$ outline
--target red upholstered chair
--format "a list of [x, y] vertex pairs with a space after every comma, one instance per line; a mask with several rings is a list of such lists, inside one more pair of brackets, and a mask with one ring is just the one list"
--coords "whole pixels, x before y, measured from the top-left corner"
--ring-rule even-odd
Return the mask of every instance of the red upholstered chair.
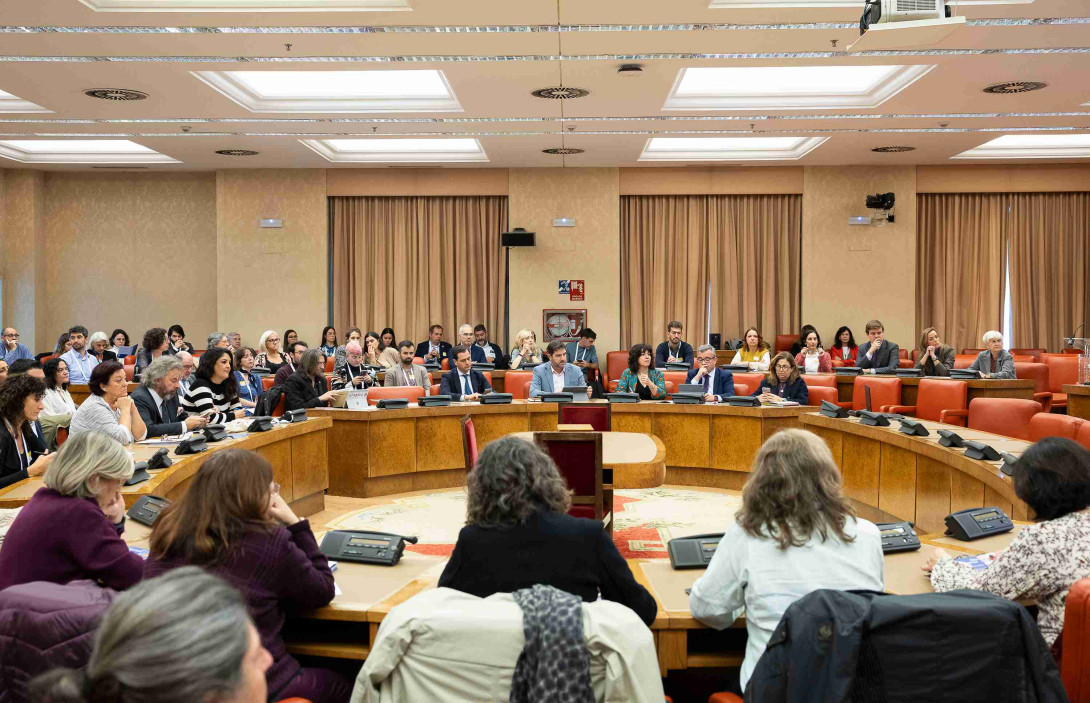
[[418, 386], [398, 386], [394, 387], [372, 387], [367, 394], [369, 405], [377, 405], [378, 401], [382, 399], [399, 398], [404, 398], [412, 403], [417, 401], [420, 397], [424, 396], [424, 389]]
[[823, 374], [803, 374], [802, 377], [809, 390], [818, 387], [824, 387], [837, 388], [836, 375], [827, 373]]
[[573, 432], [535, 432], [534, 441], [546, 451], [554, 461], [572, 493], [572, 504], [569, 515], [603, 521], [608, 517], [607, 531], [612, 534], [613, 529], [612, 508], [612, 493], [603, 490], [602, 437], [601, 433]]
[[961, 349], [960, 352], [961, 355], [969, 355], [976, 356], [985, 349], [981, 349]]
[[912, 368], [915, 366], [914, 362], [908, 359], [901, 358], [898, 362], [898, 368]]
[[913, 406], [893, 405], [883, 408], [883, 412], [911, 415], [921, 419], [944, 422], [955, 419], [946, 412], [953, 410], [964, 411], [967, 406], [967, 396], [968, 384], [962, 381], [931, 378], [922, 378], [918, 386], [917, 404]]
[[131, 364], [125, 364], [124, 369], [127, 381], [132, 382], [134, 378], [135, 374], [135, 362]]
[[756, 389], [756, 386], [751, 387], [751, 386], [745, 383], [735, 382], [734, 387], [736, 396], [749, 395], [752, 391]]
[[1076, 436], [1075, 440], [1085, 447], [1090, 449], [1090, 422], [1085, 421], [1080, 427]]
[[[676, 392], [676, 389], [682, 384], [686, 382], [687, 372], [675, 371], [664, 371], [663, 374], [668, 387], [667, 390], [670, 393]], [[668, 388], [671, 381], [674, 385], [674, 390], [672, 391]]]
[[528, 399], [529, 395], [529, 390], [533, 379], [520, 379], [515, 382], [514, 388], [509, 381], [505, 387], [512, 395], [512, 399]]
[[504, 378], [504, 384], [505, 392], [512, 394], [513, 398], [520, 399], [525, 399], [527, 396], [524, 390], [520, 396], [519, 389], [523, 381], [528, 385], [532, 378], [532, 371], [519, 371], [515, 370], [506, 372]]
[[871, 406], [873, 411], [879, 411], [883, 406], [900, 404], [902, 383], [900, 378], [883, 378], [861, 375], [855, 377], [853, 387], [852, 410], [861, 410], [866, 409], [866, 394], [864, 388], [868, 386], [871, 388]]
[[413, 364], [417, 364], [422, 365], [424, 364], [424, 357], [414, 356], [413, 359]]
[[275, 382], [275, 377], [271, 375], [265, 375], [261, 377], [261, 380], [263, 391], [268, 391], [274, 386]]
[[952, 411], [946, 416], [967, 416], [969, 428], [1025, 440], [1029, 440], [1029, 421], [1036, 414], [1042, 412], [1042, 405], [1035, 400], [1008, 398], [975, 398], [970, 403], [967, 411]]
[[56, 435], [55, 442], [58, 449], [62, 446], [67, 439], [69, 435], [69, 431], [67, 427], [58, 427]]
[[719, 692], [711, 695], [708, 700], [708, 703], [743, 703], [743, 699], [735, 694], [727, 692]]
[[441, 387], [441, 384], [431, 384], [429, 395], [439, 395]]
[[1044, 413], [1050, 412], [1052, 404], [1052, 394], [1049, 389], [1049, 377], [1048, 366], [1042, 363], [1026, 362], [1019, 362], [1015, 361], [1016, 378], [1020, 379], [1031, 379], [1035, 380], [1035, 386], [1033, 398], [1042, 404]]
[[271, 414], [272, 417], [280, 417], [284, 414], [285, 410], [286, 394], [281, 394], [277, 403]]
[[563, 424], [584, 424], [591, 425], [594, 431], [601, 432], [611, 431], [611, 406], [607, 403], [566, 403], [560, 405], [558, 423]]
[[467, 472], [473, 469], [478, 459], [478, 448], [473, 420], [471, 416], [467, 415], [461, 418], [464, 458], [465, 465]]
[[1085, 421], [1072, 416], [1044, 412], [1034, 415], [1029, 421], [1029, 439], [1034, 442], [1046, 437], [1061, 437], [1076, 440], [1079, 430]]
[[334, 362], [335, 360], [334, 355], [331, 355], [326, 358], [324, 372], [328, 374], [334, 372]]
[[823, 400], [831, 403], [838, 404], [839, 393], [837, 389], [823, 386], [808, 387], [808, 401], [807, 405], [812, 406], [820, 406]]
[[677, 392], [678, 385], [672, 380], [666, 380], [664, 385], [665, 385], [666, 394], [671, 395]]
[[[606, 366], [606, 382], [618, 381], [628, 365], [628, 351], [611, 351], [607, 353]], [[605, 386], [611, 387], [611, 383], [604, 383]]]
[[746, 385], [751, 392], [758, 388], [762, 380], [767, 377], [767, 373], [755, 372], [738, 372], [733, 374], [733, 378], [736, 388], [740, 383]]
[[796, 334], [777, 334], [775, 342], [775, 350], [773, 356], [782, 351], [790, 351], [792, 346], [800, 337]]
[[976, 360], [977, 356], [975, 355], [960, 354], [955, 356], [955, 360], [954, 369], [966, 369]]
[[1078, 355], [1082, 353], [1082, 350], [1075, 348], [1063, 348], [1060, 353], [1063, 354], [1071, 354]]
[[1067, 354], [1045, 356], [1045, 363], [1048, 367], [1049, 375], [1049, 389], [1052, 393], [1052, 406], [1066, 413], [1067, 403], [1067, 395], [1062, 388], [1064, 384], [1076, 384], [1078, 380], [1078, 368], [1080, 360], [1078, 356]]
[[1030, 355], [1018, 355], [1012, 354], [1012, 359], [1015, 363], [1026, 362], [1034, 362], [1034, 357]]
[[449, 358], [442, 358], [440, 365], [441, 370], [446, 371], [450, 371], [450, 362]]
[[903, 347], [899, 347], [899, 358], [903, 360], [909, 360], [909, 350]]
[[1047, 353], [1047, 350], [1042, 348], [1019, 348], [1017, 349], [1013, 348], [1009, 350], [1012, 355], [1018, 355], [1031, 356], [1033, 361], [1036, 362], [1040, 360], [1041, 355]]
[[1066, 598], [1060, 671], [1063, 683], [1071, 703], [1090, 703], [1090, 608], [1087, 603], [1090, 599], [1090, 579], [1083, 579], [1073, 584]]

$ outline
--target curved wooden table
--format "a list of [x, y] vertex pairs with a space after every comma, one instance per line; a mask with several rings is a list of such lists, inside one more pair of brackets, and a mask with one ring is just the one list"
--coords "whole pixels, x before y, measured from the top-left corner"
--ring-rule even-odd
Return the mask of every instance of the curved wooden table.
[[[1032, 399], [1036, 383], [1033, 379], [973, 379], [969, 380], [953, 379], [944, 380], [956, 380], [968, 384], [967, 395], [967, 403], [978, 397], [998, 397]], [[902, 382], [901, 405], [916, 405], [921, 377], [905, 377], [883, 374], [873, 376], [880, 378], [900, 378]], [[838, 400], [846, 402], [852, 401], [855, 376], [838, 375], [836, 379], [838, 390]]]
[[1072, 384], [1065, 384], [1061, 387], [1068, 396], [1067, 414], [1089, 420], [1090, 420], [1090, 385]]
[[[602, 432], [602, 460], [603, 468], [612, 470], [611, 480], [604, 480], [607, 489], [639, 489], [659, 487], [663, 484], [666, 473], [666, 449], [662, 441], [656, 436], [639, 433], [621, 432]], [[534, 432], [521, 432], [510, 435], [530, 442], [534, 441]]]

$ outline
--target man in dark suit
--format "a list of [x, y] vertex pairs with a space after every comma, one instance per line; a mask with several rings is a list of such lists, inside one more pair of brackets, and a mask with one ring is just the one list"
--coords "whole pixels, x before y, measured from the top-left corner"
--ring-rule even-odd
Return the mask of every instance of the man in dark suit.
[[451, 344], [442, 340], [444, 330], [441, 324], [433, 324], [429, 329], [429, 339], [417, 345], [416, 352], [416, 356], [422, 358], [427, 362], [434, 361], [438, 363], [444, 358], [448, 358], [452, 348]]
[[687, 373], [686, 384], [700, 384], [704, 386], [704, 397], [706, 402], [721, 402], [735, 394], [733, 376], [731, 372], [716, 368], [717, 359], [715, 349], [712, 345], [706, 344], [698, 348], [696, 355], [699, 366]]
[[440, 395], [450, 395], [453, 401], [470, 401], [479, 400], [480, 396], [492, 392], [491, 386], [485, 376], [480, 372], [472, 370], [472, 362], [469, 349], [464, 346], [460, 345], [452, 349], [451, 357], [454, 361], [454, 368], [442, 377], [440, 385]]
[[484, 324], [477, 324], [473, 329], [475, 341], [475, 345], [481, 348], [485, 356], [486, 362], [495, 364], [495, 369], [507, 369], [506, 358], [501, 348], [497, 345], [490, 342], [487, 329]]
[[869, 341], [859, 345], [857, 365], [866, 373], [895, 374], [899, 366], [899, 348], [897, 344], [884, 340], [884, 327], [879, 320], [869, 320], [865, 328]]
[[458, 338], [459, 344], [470, 351], [470, 358], [472, 363], [488, 363], [484, 349], [475, 344], [473, 327], [468, 324], [462, 324], [458, 329]]
[[283, 385], [299, 366], [303, 355], [308, 349], [307, 342], [297, 341], [292, 343], [292, 347], [289, 351], [288, 363], [281, 367], [276, 373], [274, 377], [274, 386], [279, 386]]
[[186, 431], [206, 426], [208, 422], [207, 418], [199, 416], [189, 416], [179, 408], [177, 394], [183, 372], [182, 364], [175, 356], [163, 355], [151, 363], [142, 376], [141, 386], [131, 393], [131, 397], [147, 429], [147, 438], [181, 434]]
[[655, 357], [655, 366], [660, 368], [669, 362], [679, 362], [691, 366], [694, 358], [694, 352], [692, 346], [681, 339], [683, 330], [682, 323], [675, 320], [668, 323], [668, 339], [657, 346]]

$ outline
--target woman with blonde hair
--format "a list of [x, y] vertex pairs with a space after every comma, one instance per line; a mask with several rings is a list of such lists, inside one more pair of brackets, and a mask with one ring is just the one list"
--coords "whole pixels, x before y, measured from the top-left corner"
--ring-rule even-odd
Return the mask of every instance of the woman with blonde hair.
[[268, 369], [270, 375], [275, 376], [276, 372], [285, 365], [289, 363], [281, 352], [280, 339], [279, 333], [274, 330], [267, 330], [261, 335], [257, 349], [258, 353], [253, 366]]
[[770, 352], [769, 345], [765, 342], [756, 327], [748, 327], [743, 336], [743, 344], [737, 351], [730, 364], [747, 365], [751, 371], [767, 372], [769, 367]]
[[937, 330], [933, 327], [927, 327], [921, 334], [919, 345], [919, 357], [915, 364], [915, 368], [921, 369], [924, 376], [933, 376], [946, 377], [950, 376], [950, 369], [954, 368], [956, 354], [953, 348], [943, 344]]
[[543, 359], [540, 351], [536, 346], [536, 335], [534, 331], [529, 329], [522, 329], [517, 333], [515, 343], [510, 356], [509, 368], [513, 370], [522, 367], [541, 364]]
[[798, 429], [787, 429], [774, 434], [760, 449], [742, 493], [742, 505], [725, 531], [706, 573], [692, 586], [689, 604], [693, 617], [721, 631], [731, 625], [744, 606], [748, 638], [737, 693], [742, 692], [784, 611], [797, 599], [819, 589], [883, 591], [883, 556], [879, 531], [873, 523], [856, 517], [848, 499], [842, 495], [841, 475], [826, 443], [813, 433]]

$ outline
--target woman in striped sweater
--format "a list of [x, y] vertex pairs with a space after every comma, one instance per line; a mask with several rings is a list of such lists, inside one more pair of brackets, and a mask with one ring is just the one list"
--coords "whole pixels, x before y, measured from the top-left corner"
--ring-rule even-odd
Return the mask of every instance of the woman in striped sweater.
[[237, 383], [233, 374], [231, 350], [226, 348], [214, 348], [208, 350], [202, 355], [197, 369], [193, 374], [195, 378], [181, 403], [182, 409], [193, 415], [197, 415], [208, 418], [210, 424], [225, 423], [237, 418], [243, 417], [245, 412], [240, 403]]

